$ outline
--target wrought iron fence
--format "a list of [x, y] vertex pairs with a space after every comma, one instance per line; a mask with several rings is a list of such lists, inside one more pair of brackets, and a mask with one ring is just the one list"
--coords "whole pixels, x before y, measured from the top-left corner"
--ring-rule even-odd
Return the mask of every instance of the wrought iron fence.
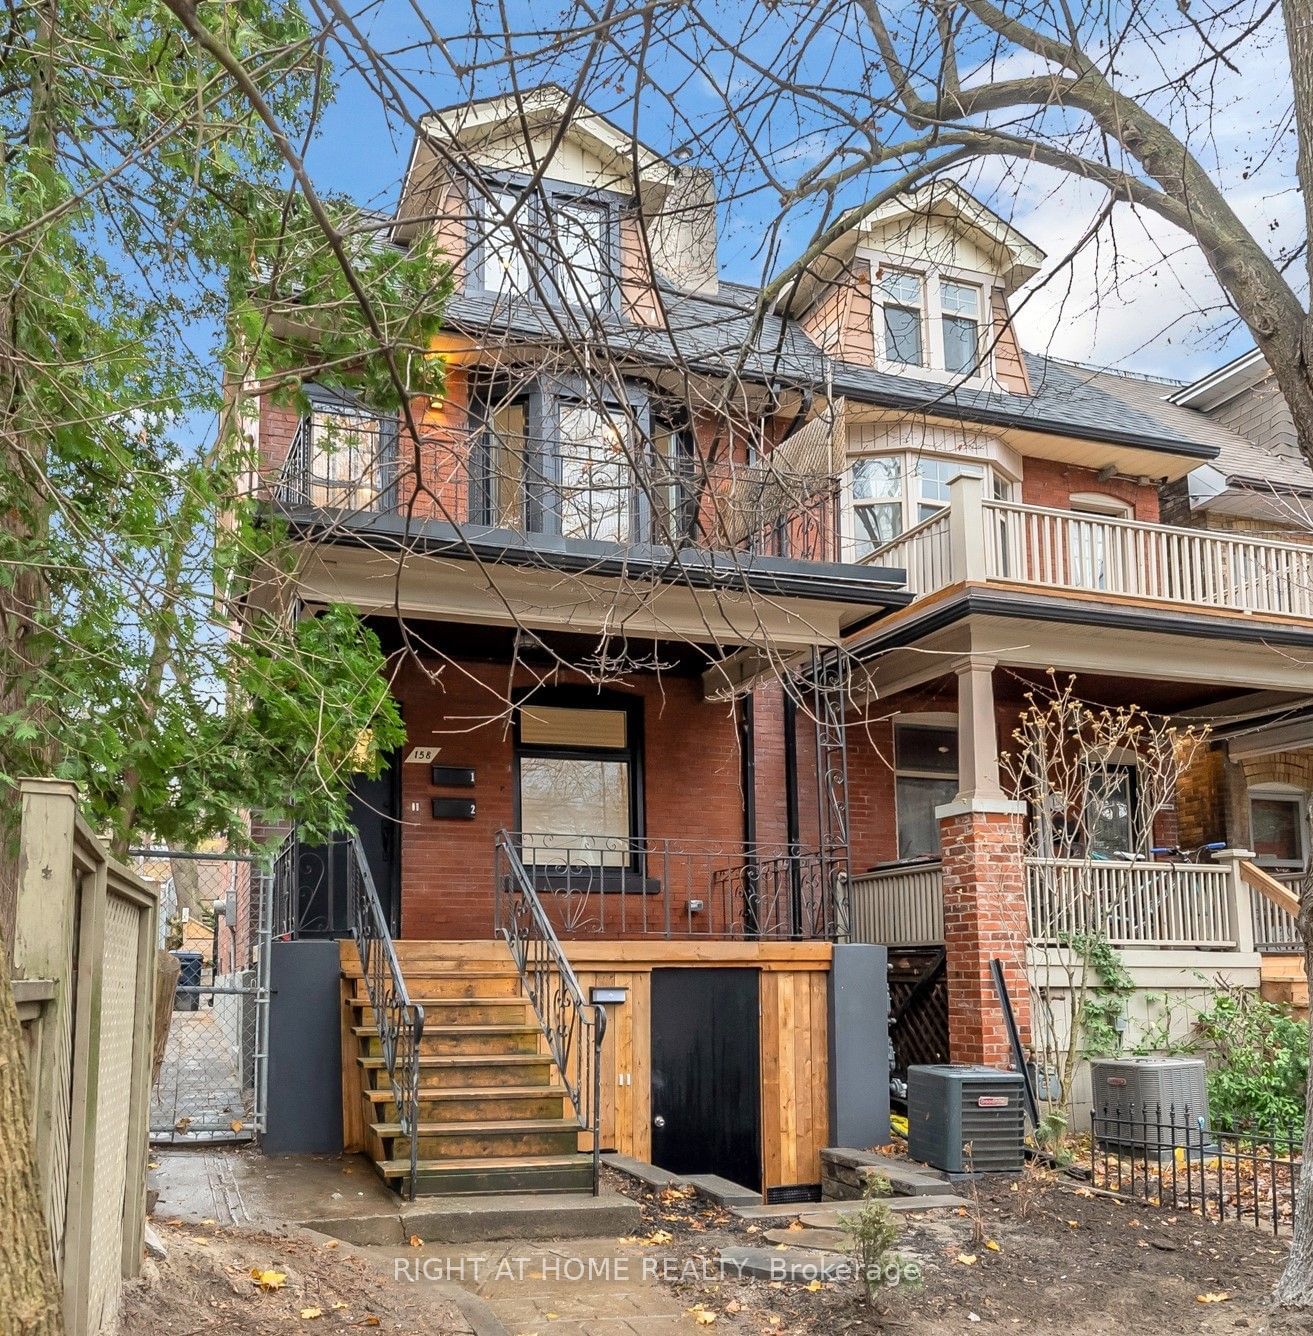
[[1096, 1185], [1167, 1209], [1191, 1211], [1211, 1220], [1238, 1220], [1271, 1227], [1275, 1233], [1292, 1224], [1302, 1170], [1303, 1141], [1296, 1129], [1232, 1131], [1207, 1127], [1205, 1117], [1194, 1117], [1190, 1108], [1152, 1106], [1104, 1108], [1092, 1116], [1091, 1165]]
[[566, 957], [529, 872], [511, 835], [501, 830], [496, 838], [496, 932], [505, 940], [516, 965], [525, 995], [530, 999], [581, 1127], [591, 1138], [593, 1195], [600, 1192], [600, 1144], [602, 1047], [606, 1028], [605, 1008], [588, 1002]]
[[831, 940], [841, 934], [841, 881], [846, 862], [818, 850], [777, 845], [689, 841], [652, 837], [502, 831], [497, 838], [514, 850], [557, 933], [566, 938], [593, 936], [685, 938]]
[[267, 1079], [268, 947], [272, 929], [273, 885], [259, 858], [250, 855], [144, 848], [131, 850], [134, 871], [161, 884], [160, 946], [172, 950], [180, 965], [165, 1050], [152, 1093], [150, 1125], [151, 1140], [159, 1145], [249, 1140], [263, 1131]]
[[406, 1196], [413, 1200], [417, 1189], [419, 1135], [419, 1061], [425, 1018], [424, 1007], [411, 1000], [398, 962], [388, 924], [358, 837], [352, 837], [347, 845], [347, 882], [352, 932], [359, 954], [368, 998], [398, 1116], [400, 1130], [410, 1149]]
[[703, 548], [814, 561], [836, 561], [840, 555], [840, 478], [770, 462], [753, 465], [707, 459], [617, 431], [580, 439], [515, 436], [479, 430], [447, 430], [423, 437], [417, 451], [398, 455], [394, 423], [324, 446], [313, 418], [302, 419], [275, 488], [281, 502], [337, 510], [403, 514], [567, 539]]

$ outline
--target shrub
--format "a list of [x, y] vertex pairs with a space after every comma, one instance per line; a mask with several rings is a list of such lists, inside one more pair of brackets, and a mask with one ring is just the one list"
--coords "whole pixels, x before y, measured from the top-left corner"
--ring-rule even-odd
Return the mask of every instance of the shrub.
[[1308, 1071], [1308, 1022], [1294, 1019], [1288, 1011], [1247, 990], [1235, 989], [1219, 992], [1195, 1020], [1196, 1031], [1210, 1051], [1207, 1081], [1211, 1120], [1216, 1128], [1233, 1132], [1272, 1131], [1289, 1127], [1302, 1134]]
[[898, 1223], [884, 1200], [892, 1192], [889, 1180], [882, 1176], [870, 1175], [864, 1192], [861, 1209], [855, 1214], [841, 1217], [842, 1228], [850, 1237], [852, 1255], [869, 1304], [885, 1282], [885, 1270], [892, 1259], [890, 1251], [899, 1231]]

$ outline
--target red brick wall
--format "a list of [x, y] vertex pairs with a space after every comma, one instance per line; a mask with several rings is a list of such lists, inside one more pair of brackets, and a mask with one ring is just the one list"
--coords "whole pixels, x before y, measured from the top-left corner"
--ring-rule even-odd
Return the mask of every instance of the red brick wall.
[[[478, 814], [474, 821], [434, 820], [430, 801], [441, 792], [432, 787], [428, 765], [404, 764], [402, 783], [402, 933], [404, 937], [434, 939], [485, 938], [492, 934], [493, 840], [498, 828], [514, 828], [512, 732], [503, 703], [510, 689], [531, 684], [527, 669], [511, 678], [506, 664], [447, 663], [432, 682], [415, 663], [404, 665], [396, 690], [406, 718], [407, 746], [440, 745], [439, 764], [476, 768], [476, 788], [453, 796], [473, 796]], [[642, 699], [646, 835], [686, 841], [741, 842], [743, 825], [737, 734], [730, 704], [703, 701], [698, 677], [649, 676], [636, 680], [627, 693]], [[563, 674], [562, 683], [580, 680]]]
[[1000, 959], [1024, 1048], [1030, 1031], [1028, 982], [1025, 969], [1026, 917], [1020, 816], [989, 813], [967, 813], [941, 821], [944, 911], [949, 1019], [949, 1047], [954, 1062], [976, 1062], [1003, 1068], [1011, 1066], [1011, 1053], [1003, 1017], [993, 985], [990, 961]]
[[1115, 497], [1131, 506], [1134, 519], [1155, 524], [1159, 519], [1159, 498], [1155, 486], [1120, 477], [1101, 481], [1095, 471], [1044, 459], [1026, 457], [1020, 498], [1026, 504], [1059, 509], [1070, 509], [1070, 496], [1079, 493], [1093, 493]]

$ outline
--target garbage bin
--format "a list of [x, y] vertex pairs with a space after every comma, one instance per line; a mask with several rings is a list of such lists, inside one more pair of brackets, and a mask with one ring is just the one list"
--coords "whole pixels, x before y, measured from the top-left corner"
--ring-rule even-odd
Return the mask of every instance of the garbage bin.
[[180, 950], [171, 952], [179, 962], [180, 971], [175, 993], [174, 1010], [195, 1011], [199, 1006], [199, 989], [201, 982], [203, 955], [199, 952]]

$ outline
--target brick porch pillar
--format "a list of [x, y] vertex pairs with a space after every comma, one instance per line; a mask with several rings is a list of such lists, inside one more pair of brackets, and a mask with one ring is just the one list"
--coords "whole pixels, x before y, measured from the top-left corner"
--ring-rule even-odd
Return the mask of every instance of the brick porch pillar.
[[953, 1060], [1006, 1068], [1012, 1065], [1005, 1021], [992, 981], [991, 959], [1001, 960], [1024, 1051], [1030, 1036], [1029, 994], [1025, 962], [1027, 928], [1022, 834], [1025, 805], [1006, 798], [1000, 785], [992, 680], [993, 660], [973, 656], [959, 667], [959, 793], [953, 802], [935, 810], [940, 829], [949, 1020], [950, 1053]]

